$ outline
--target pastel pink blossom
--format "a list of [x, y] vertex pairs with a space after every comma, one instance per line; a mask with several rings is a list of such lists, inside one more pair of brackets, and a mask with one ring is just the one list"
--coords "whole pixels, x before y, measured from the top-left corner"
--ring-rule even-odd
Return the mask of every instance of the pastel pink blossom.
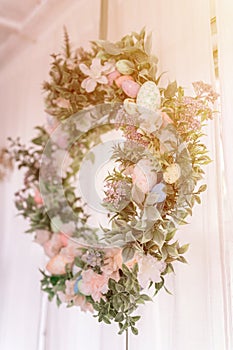
[[137, 186], [143, 193], [148, 193], [154, 186], [157, 182], [157, 175], [155, 171], [153, 169], [151, 161], [147, 159], [141, 159], [136, 165], [134, 168], [132, 176], [132, 180], [133, 184]]
[[82, 295], [76, 295], [74, 299], [74, 305], [79, 306], [80, 306], [81, 311], [87, 312], [88, 311], [92, 313], [94, 312], [93, 306], [88, 302], [86, 301], [86, 297]]
[[103, 294], [107, 292], [108, 288], [108, 276], [107, 276], [103, 274], [102, 275], [95, 273], [93, 270], [89, 269], [87, 270], [82, 272], [82, 282], [80, 286], [80, 292], [85, 295], [91, 295], [94, 301], [100, 301], [101, 298]]
[[50, 260], [46, 266], [46, 268], [51, 274], [58, 275], [65, 274], [66, 272], [66, 266], [68, 265], [70, 266], [72, 262], [72, 260], [68, 257], [64, 255], [58, 254], [51, 258]]
[[107, 62], [105, 62], [102, 66], [100, 58], [94, 58], [92, 61], [91, 65], [89, 68], [86, 64], [82, 63], [79, 66], [80, 69], [82, 73], [88, 77], [82, 81], [81, 87], [87, 91], [89, 93], [94, 91], [97, 85], [97, 83], [102, 84], [108, 84], [108, 79], [106, 75], [114, 70], [114, 66], [113, 63]]
[[63, 241], [63, 239], [59, 233], [53, 233], [51, 239], [47, 241], [43, 244], [44, 250], [47, 256], [52, 257], [58, 254], [63, 246], [64, 245], [62, 239]]
[[120, 88], [121, 87], [123, 82], [128, 81], [134, 81], [133, 77], [128, 75], [124, 75], [122, 76], [121, 76], [115, 80], [116, 85]]
[[116, 70], [114, 70], [114, 71], [107, 75], [108, 81], [108, 85], [112, 86], [113, 82], [122, 75]]
[[36, 230], [35, 240], [34, 241], [39, 244], [42, 245], [46, 243], [50, 238], [51, 236], [51, 232], [50, 232], [46, 230]]
[[81, 255], [80, 246], [76, 243], [68, 239], [67, 244], [64, 248], [61, 249], [60, 254], [65, 256], [69, 258], [69, 259], [73, 261], [75, 257], [79, 256]]
[[37, 187], [36, 189], [35, 187], [34, 194], [34, 200], [37, 205], [41, 205], [43, 204], [43, 200], [41, 196], [40, 192]]
[[129, 80], [125, 80], [127, 81], [123, 81], [121, 87], [124, 92], [128, 97], [132, 98], [136, 98], [139, 90], [140, 89], [140, 85], [136, 82]]
[[149, 282], [151, 281], [156, 283], [160, 282], [161, 278], [161, 274], [164, 270], [166, 268], [166, 264], [164, 261], [156, 259], [157, 258], [153, 257], [149, 254], [146, 255], [144, 254], [139, 257], [138, 262], [139, 267], [138, 278], [139, 284], [140, 284], [142, 288], [146, 288]]
[[112, 278], [118, 281], [119, 279], [119, 270], [122, 266], [122, 258], [121, 249], [117, 248], [111, 248], [113, 249], [108, 249], [105, 254], [103, 266], [101, 267], [101, 271], [110, 278]]
[[68, 239], [67, 235], [64, 234], [60, 232], [59, 235], [60, 233], [60, 240], [63, 246], [66, 247], [68, 244]]
[[68, 100], [64, 98], [60, 97], [55, 100], [54, 101], [57, 106], [61, 108], [66, 108], [66, 109], [70, 108], [70, 104], [69, 100]]
[[66, 283], [66, 286], [65, 293], [61, 292], [58, 292], [58, 295], [61, 301], [65, 303], [69, 303], [73, 302], [75, 306], [80, 306], [81, 311], [85, 311], [84, 312], [88, 311], [93, 312], [94, 310], [92, 306], [89, 302], [86, 301], [86, 297], [82, 295], [74, 293], [74, 289], [75, 281], [73, 280], [66, 280], [65, 285]]

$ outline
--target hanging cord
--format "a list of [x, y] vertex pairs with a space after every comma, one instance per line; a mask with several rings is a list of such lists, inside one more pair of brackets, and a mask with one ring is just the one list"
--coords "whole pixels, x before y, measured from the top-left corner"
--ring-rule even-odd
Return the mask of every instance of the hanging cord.
[[108, 0], [101, 0], [100, 9], [100, 13], [99, 30], [99, 39], [104, 40], [108, 39], [107, 38], [108, 30]]
[[128, 327], [126, 330], [126, 350], [129, 350], [129, 340]]

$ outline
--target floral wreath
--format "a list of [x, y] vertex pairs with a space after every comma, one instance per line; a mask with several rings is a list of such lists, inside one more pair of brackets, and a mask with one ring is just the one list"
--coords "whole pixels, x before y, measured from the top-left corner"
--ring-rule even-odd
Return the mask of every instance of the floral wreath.
[[[37, 126], [38, 134], [26, 148], [19, 140], [11, 140], [10, 149], [1, 153], [7, 160], [14, 159], [20, 168], [26, 169], [23, 188], [16, 193], [16, 206], [20, 214], [29, 221], [30, 227], [27, 232], [34, 233], [36, 242], [42, 246], [48, 258], [46, 270], [42, 270], [41, 289], [49, 294], [49, 301], [55, 297], [58, 305], [65, 303], [69, 306], [80, 306], [81, 310], [93, 312], [95, 317], [106, 323], [118, 322], [121, 334], [130, 327], [134, 334], [139, 333], [135, 325], [140, 317], [134, 314], [139, 305], [151, 300], [151, 290], [155, 296], [162, 287], [169, 292], [165, 286], [165, 275], [174, 272], [173, 264], [177, 261], [185, 263], [184, 253], [188, 250], [188, 243], [181, 246], [175, 236], [180, 224], [186, 224], [186, 218], [191, 214], [195, 202], [200, 203], [200, 193], [206, 190], [206, 185], [196, 186], [204, 175], [203, 166], [210, 162], [205, 144], [201, 142], [204, 123], [214, 115], [213, 106], [218, 96], [210, 86], [202, 82], [193, 82], [194, 96], [186, 96], [182, 87], [178, 87], [176, 82], [169, 83], [166, 87], [159, 87], [160, 79], [157, 75], [157, 58], [150, 54], [151, 39], [143, 30], [139, 33], [131, 33], [115, 43], [100, 40], [92, 42], [90, 51], [85, 51], [81, 48], [75, 51], [71, 51], [68, 35], [65, 31], [65, 53], [53, 55], [49, 81], [44, 83], [47, 123], [45, 127]], [[111, 157], [116, 165], [105, 179], [103, 206], [109, 219], [109, 227], [92, 227], [89, 223], [90, 217], [82, 197], [77, 194], [75, 185], [84, 159], [90, 159], [93, 155], [90, 150], [100, 143], [103, 134], [116, 129], [123, 134], [124, 141], [113, 146]]]

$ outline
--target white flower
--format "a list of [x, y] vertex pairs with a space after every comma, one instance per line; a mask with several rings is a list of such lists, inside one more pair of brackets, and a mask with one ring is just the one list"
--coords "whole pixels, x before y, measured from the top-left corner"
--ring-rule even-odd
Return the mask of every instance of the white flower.
[[150, 255], [145, 255], [145, 254], [140, 256], [138, 261], [139, 271], [138, 276], [139, 284], [140, 284], [142, 288], [146, 288], [149, 282], [151, 281], [157, 283], [161, 281], [161, 274], [164, 270], [166, 266], [166, 263], [162, 260], [160, 261]]
[[105, 75], [110, 73], [114, 70], [114, 66], [113, 64], [109, 62], [105, 62], [102, 66], [101, 61], [99, 58], [94, 58], [90, 67], [90, 68], [85, 64], [81, 63], [79, 66], [80, 69], [84, 75], [88, 76], [87, 78], [82, 81], [81, 87], [83, 88], [89, 93], [94, 91], [97, 85], [97, 83], [102, 84], [108, 84], [108, 79]]

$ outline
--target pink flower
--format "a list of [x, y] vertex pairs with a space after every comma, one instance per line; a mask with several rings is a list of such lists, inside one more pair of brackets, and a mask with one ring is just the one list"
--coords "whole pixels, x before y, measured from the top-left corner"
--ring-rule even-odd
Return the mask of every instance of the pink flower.
[[68, 242], [67, 240], [67, 245], [63, 248], [61, 249], [60, 254], [65, 256], [72, 260], [73, 261], [75, 257], [76, 257], [81, 255], [80, 246], [76, 243], [70, 240]]
[[59, 255], [56, 255], [52, 258], [50, 260], [46, 266], [46, 268], [51, 274], [56, 275], [61, 275], [66, 273], [66, 266], [68, 265], [70, 266], [73, 260], [66, 256], [58, 254]]
[[139, 90], [140, 89], [140, 85], [136, 82], [129, 80], [125, 80], [124, 82], [123, 80], [121, 87], [125, 94], [131, 98], [136, 98]]
[[68, 100], [64, 98], [60, 97], [55, 100], [54, 101], [57, 106], [61, 108], [66, 108], [66, 109], [70, 108], [71, 105], [70, 104], [69, 100]]
[[87, 78], [82, 81], [81, 87], [83, 88], [89, 93], [94, 91], [97, 85], [97, 83], [102, 84], [108, 84], [108, 79], [105, 74], [111, 73], [114, 69], [114, 65], [113, 64], [109, 62], [105, 62], [102, 66], [101, 61], [99, 58], [94, 58], [90, 67], [90, 68], [85, 64], [81, 63], [79, 66], [80, 69], [84, 75], [88, 76]]
[[65, 293], [61, 292], [58, 292], [58, 295], [61, 301], [65, 303], [69, 303], [73, 302], [75, 306], [80, 306], [81, 310], [82, 311], [86, 312], [87, 311], [93, 312], [94, 311], [92, 305], [88, 302], [86, 301], [86, 297], [82, 295], [78, 294], [75, 294], [74, 290], [74, 286], [76, 282], [77, 281], [71, 280], [66, 280], [65, 285], [66, 283], [66, 286]]
[[108, 80], [108, 84], [111, 86], [115, 80], [121, 76], [121, 74], [116, 70], [114, 70], [114, 71], [107, 75]]
[[128, 75], [124, 75], [122, 76], [121, 76], [115, 80], [116, 85], [119, 87], [121, 87], [123, 82], [128, 81], [134, 81], [133, 77]]
[[47, 256], [52, 257], [56, 255], [60, 252], [60, 250], [63, 246], [63, 239], [59, 233], [53, 233], [51, 239], [47, 241], [43, 244], [44, 250]]
[[42, 245], [46, 243], [50, 238], [51, 236], [51, 232], [50, 232], [46, 230], [37, 230], [36, 232], [35, 239], [34, 241], [39, 244]]
[[95, 273], [93, 270], [89, 269], [87, 270], [82, 272], [82, 282], [80, 286], [80, 292], [85, 295], [91, 295], [94, 301], [100, 301], [102, 294], [106, 293], [108, 289], [108, 279], [109, 279], [106, 275], [102, 274], [102, 275]]
[[107, 250], [107, 251], [104, 258], [104, 263], [102, 267], [101, 266], [101, 271], [110, 278], [112, 278], [116, 280], [117, 282], [119, 279], [119, 270], [122, 266], [122, 258], [121, 249], [115, 248]]
[[146, 288], [148, 284], [151, 281], [156, 283], [161, 281], [161, 274], [164, 270], [166, 266], [165, 262], [161, 260], [157, 260], [157, 259], [148, 254], [148, 255], [142, 254], [144, 255], [139, 256], [138, 262], [139, 266], [139, 271], [138, 276], [139, 284], [140, 284], [142, 288]]
[[37, 187], [36, 189], [35, 187], [34, 194], [34, 200], [37, 205], [41, 205], [43, 204], [43, 200], [41, 196], [40, 192]]
[[93, 306], [88, 302], [86, 301], [86, 297], [82, 295], [76, 295], [74, 299], [74, 303], [76, 306], [80, 306], [81, 311], [87, 312], [88, 311], [92, 313], [94, 312]]
[[65, 248], [68, 244], [68, 239], [67, 235], [62, 233], [63, 232], [58, 233], [60, 234], [60, 239], [61, 243]]
[[148, 193], [154, 186], [157, 182], [157, 175], [155, 171], [153, 169], [151, 161], [147, 159], [141, 159], [136, 165], [134, 168], [132, 176], [132, 180], [133, 184], [137, 186], [143, 193]]

